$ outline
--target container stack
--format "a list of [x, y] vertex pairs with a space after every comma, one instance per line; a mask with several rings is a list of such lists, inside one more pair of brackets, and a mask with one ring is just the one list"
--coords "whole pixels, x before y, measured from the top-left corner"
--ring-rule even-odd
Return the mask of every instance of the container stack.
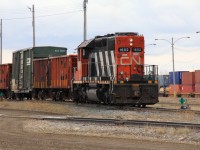
[[174, 87], [176, 90], [176, 94], [178, 94], [176, 95], [181, 94], [182, 86], [182, 75], [183, 71], [176, 71], [175, 74], [175, 87], [174, 85], [173, 76], [173, 72], [169, 72], [169, 77], [170, 81], [169, 84], [170, 82], [169, 89], [169, 95], [172, 96], [174, 95]]
[[182, 72], [182, 83], [181, 87], [182, 85], [181, 95], [184, 97], [190, 97], [194, 95], [195, 83], [195, 72]]
[[[173, 72], [169, 72], [169, 96], [174, 96], [174, 89], [175, 87], [176, 95], [176, 96], [189, 97], [195, 97], [200, 98], [200, 70], [195, 70], [194, 72], [184, 71], [176, 71], [175, 74], [175, 85], [174, 87], [173, 76]], [[167, 87], [168, 86], [165, 82], [167, 78], [166, 74], [161, 76], [159, 76], [159, 83], [161, 91], [163, 87]]]
[[169, 87], [168, 89], [169, 85], [169, 75], [159, 75], [158, 77], [159, 91], [159, 96], [165, 96], [163, 97], [168, 96], [169, 92], [168, 94], [169, 89], [168, 91]]
[[195, 88], [194, 89], [195, 93], [195, 97], [200, 97], [200, 70], [195, 70]]
[[161, 88], [164, 87], [168, 87], [169, 85], [169, 75], [159, 75], [158, 78], [159, 87]]

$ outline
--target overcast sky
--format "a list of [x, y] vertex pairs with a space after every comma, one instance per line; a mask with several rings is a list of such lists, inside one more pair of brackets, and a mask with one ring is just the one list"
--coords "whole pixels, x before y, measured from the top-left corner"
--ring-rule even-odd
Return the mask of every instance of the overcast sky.
[[[198, 0], [144, 0], [88, 0], [87, 11], [88, 28], [87, 37], [89, 39], [97, 35], [103, 35], [108, 33], [123, 32], [137, 32], [145, 37], [146, 53], [146, 64], [155, 64], [159, 65], [159, 71], [162, 75], [172, 70], [172, 54], [171, 41], [173, 36], [175, 42], [174, 46], [175, 56], [175, 71], [188, 70], [190, 71], [200, 69], [200, 34], [195, 33], [200, 30], [200, 1]], [[68, 48], [68, 53], [73, 53], [75, 48], [80, 44], [83, 39], [83, 0], [4, 0], [0, 0], [0, 16], [3, 20], [3, 63], [8, 63], [12, 62], [12, 52], [16, 50], [32, 46], [32, 15], [28, 7], [32, 7], [32, 3], [35, 5], [36, 27], [36, 46], [42, 46], [46, 45], [55, 46], [62, 46]], [[154, 38], [165, 39], [169, 41], [155, 41]], [[181, 39], [177, 41], [176, 40], [182, 37], [186, 37], [190, 35], [190, 39]], [[149, 44], [156, 43], [156, 47]]]

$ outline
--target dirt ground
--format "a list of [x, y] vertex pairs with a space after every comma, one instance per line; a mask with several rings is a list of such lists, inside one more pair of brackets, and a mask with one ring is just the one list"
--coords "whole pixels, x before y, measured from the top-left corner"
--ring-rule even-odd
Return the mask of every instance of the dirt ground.
[[[198, 130], [163, 128], [141, 127], [131, 127], [131, 128], [120, 126], [101, 126], [93, 124], [81, 124], [64, 122], [60, 121], [56, 122], [52, 121], [36, 120], [24, 118], [10, 118], [12, 116], [71, 116], [107, 118], [130, 119], [153, 120], [183, 121], [192, 122], [194, 119], [196, 124], [200, 122], [200, 116], [191, 114], [180, 114], [164, 113], [155, 114], [142, 111], [143, 112], [116, 110], [110, 110], [106, 107], [97, 106], [93, 107], [85, 105], [76, 105], [72, 103], [57, 103], [38, 101], [0, 101], [0, 149], [18, 149], [22, 150], [29, 149], [81, 149], [86, 150], [94, 149], [138, 149], [142, 150], [171, 149], [179, 149], [183, 150], [190, 149], [199, 149], [200, 141], [200, 131]], [[158, 105], [169, 105], [169, 99], [163, 99], [163, 97]], [[177, 99], [170, 101], [172, 106], [179, 106], [179, 101]], [[198, 105], [200, 101], [197, 100], [193, 101], [188, 100], [188, 102]], [[5, 115], [10, 116], [10, 117], [5, 117]], [[183, 118], [186, 115], [188, 117]]]
[[[28, 127], [28, 124], [33, 121], [28, 119], [22, 118], [14, 118], [0, 117], [0, 149], [5, 150], [3, 149], [16, 150], [41, 150], [48, 149], [52, 150], [57, 149], [61, 150], [65, 149], [84, 150], [101, 150], [105, 149], [114, 150], [122, 150], [120, 149], [127, 150], [131, 149], [148, 150], [160, 150], [177, 149], [186, 150], [191, 149], [196, 150], [200, 147], [197, 145], [189, 144], [185, 144], [166, 142], [147, 140], [141, 139], [132, 139], [111, 137], [91, 136], [93, 135], [82, 136], [84, 135], [65, 133], [66, 134], [61, 133], [57, 134], [53, 133], [37, 132], [31, 131], [26, 131], [29, 129], [34, 129]], [[26, 111], [12, 110], [0, 110], [0, 114], [5, 114], [9, 115], [13, 114], [18, 115], [47, 115], [46, 113], [42, 113]], [[46, 130], [42, 123], [37, 125], [40, 130]], [[45, 127], [50, 128], [52, 132], [52, 125]], [[63, 128], [57, 127], [58, 130]], [[35, 122], [38, 123], [40, 122]], [[60, 123], [55, 123], [58, 124]]]

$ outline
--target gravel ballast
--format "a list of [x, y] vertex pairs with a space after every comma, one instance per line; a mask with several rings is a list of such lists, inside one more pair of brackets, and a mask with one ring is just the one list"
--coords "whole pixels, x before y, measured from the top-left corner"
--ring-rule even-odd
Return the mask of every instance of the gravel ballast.
[[28, 120], [30, 121], [25, 121], [24, 124], [23, 128], [25, 132], [43, 133], [54, 134], [80, 135], [85, 136], [111, 137], [114, 138], [135, 139], [140, 139], [156, 141], [162, 141], [180, 143], [195, 144], [199, 145], [200, 143], [200, 130], [191, 129], [185, 128], [178, 128], [176, 129], [171, 127], [167, 128], [168, 127], [164, 127], [138, 126], [134, 126], [130, 127], [126, 126], [103, 125], [95, 124], [66, 122], [60, 121], [54, 121], [34, 120]]

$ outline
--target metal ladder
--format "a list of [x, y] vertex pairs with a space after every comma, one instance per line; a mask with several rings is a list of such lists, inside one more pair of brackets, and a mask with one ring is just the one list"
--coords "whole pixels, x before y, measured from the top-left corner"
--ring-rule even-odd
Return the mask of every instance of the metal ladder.
[[19, 89], [22, 89], [23, 87], [23, 76], [24, 68], [23, 70], [24, 66], [23, 68], [23, 62], [24, 58], [23, 60], [24, 55], [23, 57], [23, 52], [20, 52], [20, 56], [19, 69]]

